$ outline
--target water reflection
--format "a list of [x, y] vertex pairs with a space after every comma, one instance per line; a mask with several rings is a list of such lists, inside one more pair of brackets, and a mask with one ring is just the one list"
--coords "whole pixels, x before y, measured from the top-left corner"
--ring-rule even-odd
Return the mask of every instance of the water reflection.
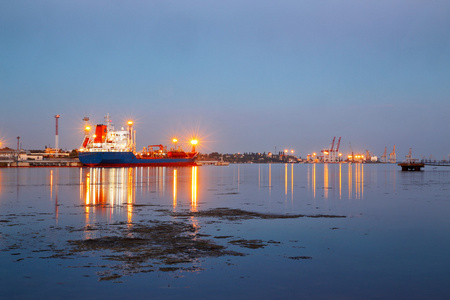
[[134, 193], [133, 184], [133, 177], [132, 168], [128, 168], [127, 195], [127, 220], [129, 224], [132, 222], [133, 206]]
[[177, 169], [174, 169], [173, 172], [173, 208], [175, 211], [177, 204]]
[[291, 201], [293, 201], [294, 191], [294, 164], [291, 164]]
[[339, 199], [341, 199], [342, 195], [342, 166], [343, 165], [339, 164]]
[[53, 201], [53, 192], [55, 196], [55, 216], [56, 224], [58, 221], [58, 217], [59, 213], [58, 208], [59, 207], [58, 200], [58, 196], [59, 176], [59, 169], [56, 169], [55, 173], [56, 173], [54, 177], [53, 174], [53, 170], [50, 170], [50, 180], [49, 178], [50, 186], [50, 201]]
[[288, 189], [288, 166], [289, 165], [285, 164], [285, 195], [287, 195]]
[[[187, 206], [193, 211], [199, 211], [199, 194], [200, 188], [199, 175], [200, 167], [180, 168], [171, 168], [165, 167], [149, 168], [141, 167], [139, 168], [100, 168], [80, 169], [80, 197], [85, 207], [87, 219], [91, 218], [93, 212], [110, 217], [121, 210], [126, 210], [126, 219], [130, 224], [133, 220], [133, 211], [137, 197], [144, 204], [151, 204], [171, 205], [174, 211], [180, 207]], [[348, 199], [364, 199], [364, 164], [311, 164], [306, 166], [293, 164], [276, 165], [268, 164], [253, 168], [254, 183], [262, 193], [268, 193], [268, 197], [275, 197], [279, 192], [283, 193], [286, 200], [290, 198], [292, 203], [303, 196], [300, 182], [306, 181], [309, 196], [314, 199], [318, 198], [329, 199], [342, 199], [348, 192]], [[238, 165], [232, 172], [232, 179], [239, 189], [242, 167]], [[52, 199], [57, 189], [54, 181], [58, 177], [51, 171], [50, 176], [50, 192]], [[295, 174], [295, 169], [302, 169], [306, 171], [306, 178]], [[252, 167], [245, 165], [243, 182], [247, 182], [247, 174]], [[56, 195], [55, 201], [57, 205], [58, 200]]]
[[308, 179], [307, 181], [309, 190], [310, 189], [312, 189], [313, 193], [313, 198], [317, 197], [316, 196], [316, 164], [312, 164], [312, 167], [310, 164], [308, 167]]
[[[343, 193], [343, 189], [345, 189], [345, 184], [347, 184], [348, 199], [364, 199], [364, 164], [312, 164], [307, 167], [307, 182], [308, 190], [312, 193], [312, 197], [316, 198], [318, 192], [323, 191], [323, 198], [327, 199], [331, 197], [342, 199]], [[343, 168], [347, 167], [347, 181], [343, 177]], [[322, 176], [321, 172], [323, 169], [323, 181], [321, 180]]]
[[352, 180], [353, 182], [352, 177], [352, 164], [348, 164], [348, 198], [351, 199], [352, 199]]
[[272, 177], [271, 169], [272, 165], [270, 163], [269, 166], [269, 194], [271, 193], [272, 183], [271, 181]]
[[324, 166], [324, 198], [327, 199], [328, 197], [328, 179], [329, 181], [328, 174], [328, 163], [325, 163]]
[[355, 164], [355, 199], [363, 199], [364, 191], [364, 165], [362, 164]]
[[[287, 197], [289, 189], [290, 188], [291, 193], [291, 201], [293, 201], [294, 189], [294, 164], [290, 164], [285, 164], [284, 176], [285, 190], [285, 194]], [[290, 165], [290, 172], [289, 169], [288, 165]], [[289, 181], [289, 177], [290, 175], [290, 179]]]
[[[167, 205], [167, 200], [172, 202], [173, 211], [179, 206], [180, 197], [185, 200], [189, 199], [189, 205], [193, 211], [197, 211], [198, 195], [198, 166], [188, 168], [182, 168], [150, 167], [146, 168], [142, 167], [138, 168], [98, 168], [80, 169], [80, 199], [85, 208], [86, 218], [86, 223], [97, 214], [105, 215], [111, 219], [115, 212], [120, 213], [120, 210], [126, 209], [127, 223], [133, 222], [133, 210], [136, 203], [136, 197], [147, 204], [147, 201], [163, 202], [158, 204]], [[53, 180], [51, 176], [50, 183], [50, 188], [52, 194], [53, 192]], [[156, 194], [158, 199], [148, 199], [151, 194]], [[169, 199], [164, 195], [172, 189], [172, 193], [168, 194]], [[180, 196], [180, 189], [183, 194]], [[190, 193], [186, 194], [188, 189]]]
[[191, 184], [191, 197], [192, 211], [197, 211], [197, 200], [198, 182], [198, 171], [197, 173], [198, 168], [199, 167], [196, 166], [192, 167]]
[[121, 204], [125, 205], [126, 211], [127, 222], [131, 224], [133, 215], [133, 207], [136, 189], [133, 178], [136, 177], [136, 173], [133, 173], [133, 168], [113, 168], [109, 169], [96, 168], [80, 169], [80, 197], [85, 207], [86, 225], [94, 223], [97, 214], [105, 216], [110, 220], [114, 212], [122, 209]]
[[50, 200], [54, 199], [53, 198], [53, 170], [50, 170]]

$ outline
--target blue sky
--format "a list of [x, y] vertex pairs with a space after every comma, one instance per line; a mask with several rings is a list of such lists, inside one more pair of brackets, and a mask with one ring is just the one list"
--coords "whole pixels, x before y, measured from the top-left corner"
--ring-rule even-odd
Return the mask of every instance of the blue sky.
[[364, 1], [358, 0], [332, 1], [34, 1], [0, 1], [0, 137], [4, 144], [14, 148], [19, 135], [24, 149], [41, 149], [46, 145], [54, 146], [54, 114], [60, 114], [60, 146], [65, 150], [79, 147], [82, 137], [82, 119], [86, 114], [96, 123], [102, 123], [104, 114], [109, 113], [117, 127], [131, 117], [136, 123], [138, 147], [169, 142], [174, 134], [183, 139], [194, 133], [200, 136], [202, 152], [267, 152], [289, 148], [303, 157], [330, 145], [333, 136], [342, 136], [341, 151], [348, 152], [350, 142], [354, 151], [370, 151], [379, 157], [387, 146], [389, 152], [396, 143], [398, 159], [403, 159], [411, 146], [415, 157], [430, 156], [441, 159], [450, 153], [450, 1]]

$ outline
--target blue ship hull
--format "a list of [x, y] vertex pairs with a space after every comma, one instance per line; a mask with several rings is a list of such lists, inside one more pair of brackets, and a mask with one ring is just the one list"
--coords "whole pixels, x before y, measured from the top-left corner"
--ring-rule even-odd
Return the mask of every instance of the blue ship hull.
[[196, 166], [196, 156], [189, 158], [138, 158], [131, 152], [78, 152], [79, 159], [82, 164], [88, 166], [110, 167], [147, 166]]

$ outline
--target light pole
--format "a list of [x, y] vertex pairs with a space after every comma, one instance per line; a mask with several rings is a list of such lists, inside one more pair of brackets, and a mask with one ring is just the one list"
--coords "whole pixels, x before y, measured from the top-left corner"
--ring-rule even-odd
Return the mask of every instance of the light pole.
[[192, 146], [192, 152], [196, 152], [196, 145], [198, 144], [198, 140], [196, 139], [191, 140], [190, 142]]
[[173, 138], [172, 141], [174, 145], [174, 151], [177, 151], [177, 146], [176, 146], [178, 141], [177, 138]]
[[58, 151], [59, 145], [59, 139], [58, 124], [58, 120], [60, 117], [60, 115], [55, 115], [54, 118], [55, 116], [56, 123], [56, 127], [55, 144], [55, 153], [59, 152]]

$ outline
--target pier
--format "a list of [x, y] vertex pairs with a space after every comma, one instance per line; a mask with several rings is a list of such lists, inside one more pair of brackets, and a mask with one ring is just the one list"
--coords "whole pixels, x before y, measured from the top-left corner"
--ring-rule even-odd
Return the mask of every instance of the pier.
[[436, 166], [450, 166], [450, 161], [444, 160], [439, 161], [433, 160], [435, 161], [427, 160], [422, 160], [421, 163], [425, 164], [423, 165]]
[[402, 168], [402, 171], [421, 171], [421, 168], [425, 167], [425, 165], [434, 166], [450, 166], [450, 161], [448, 160], [425, 160], [413, 159], [411, 154], [412, 150], [410, 147], [409, 153], [410, 154], [406, 155], [406, 160], [402, 163], [397, 164]]

